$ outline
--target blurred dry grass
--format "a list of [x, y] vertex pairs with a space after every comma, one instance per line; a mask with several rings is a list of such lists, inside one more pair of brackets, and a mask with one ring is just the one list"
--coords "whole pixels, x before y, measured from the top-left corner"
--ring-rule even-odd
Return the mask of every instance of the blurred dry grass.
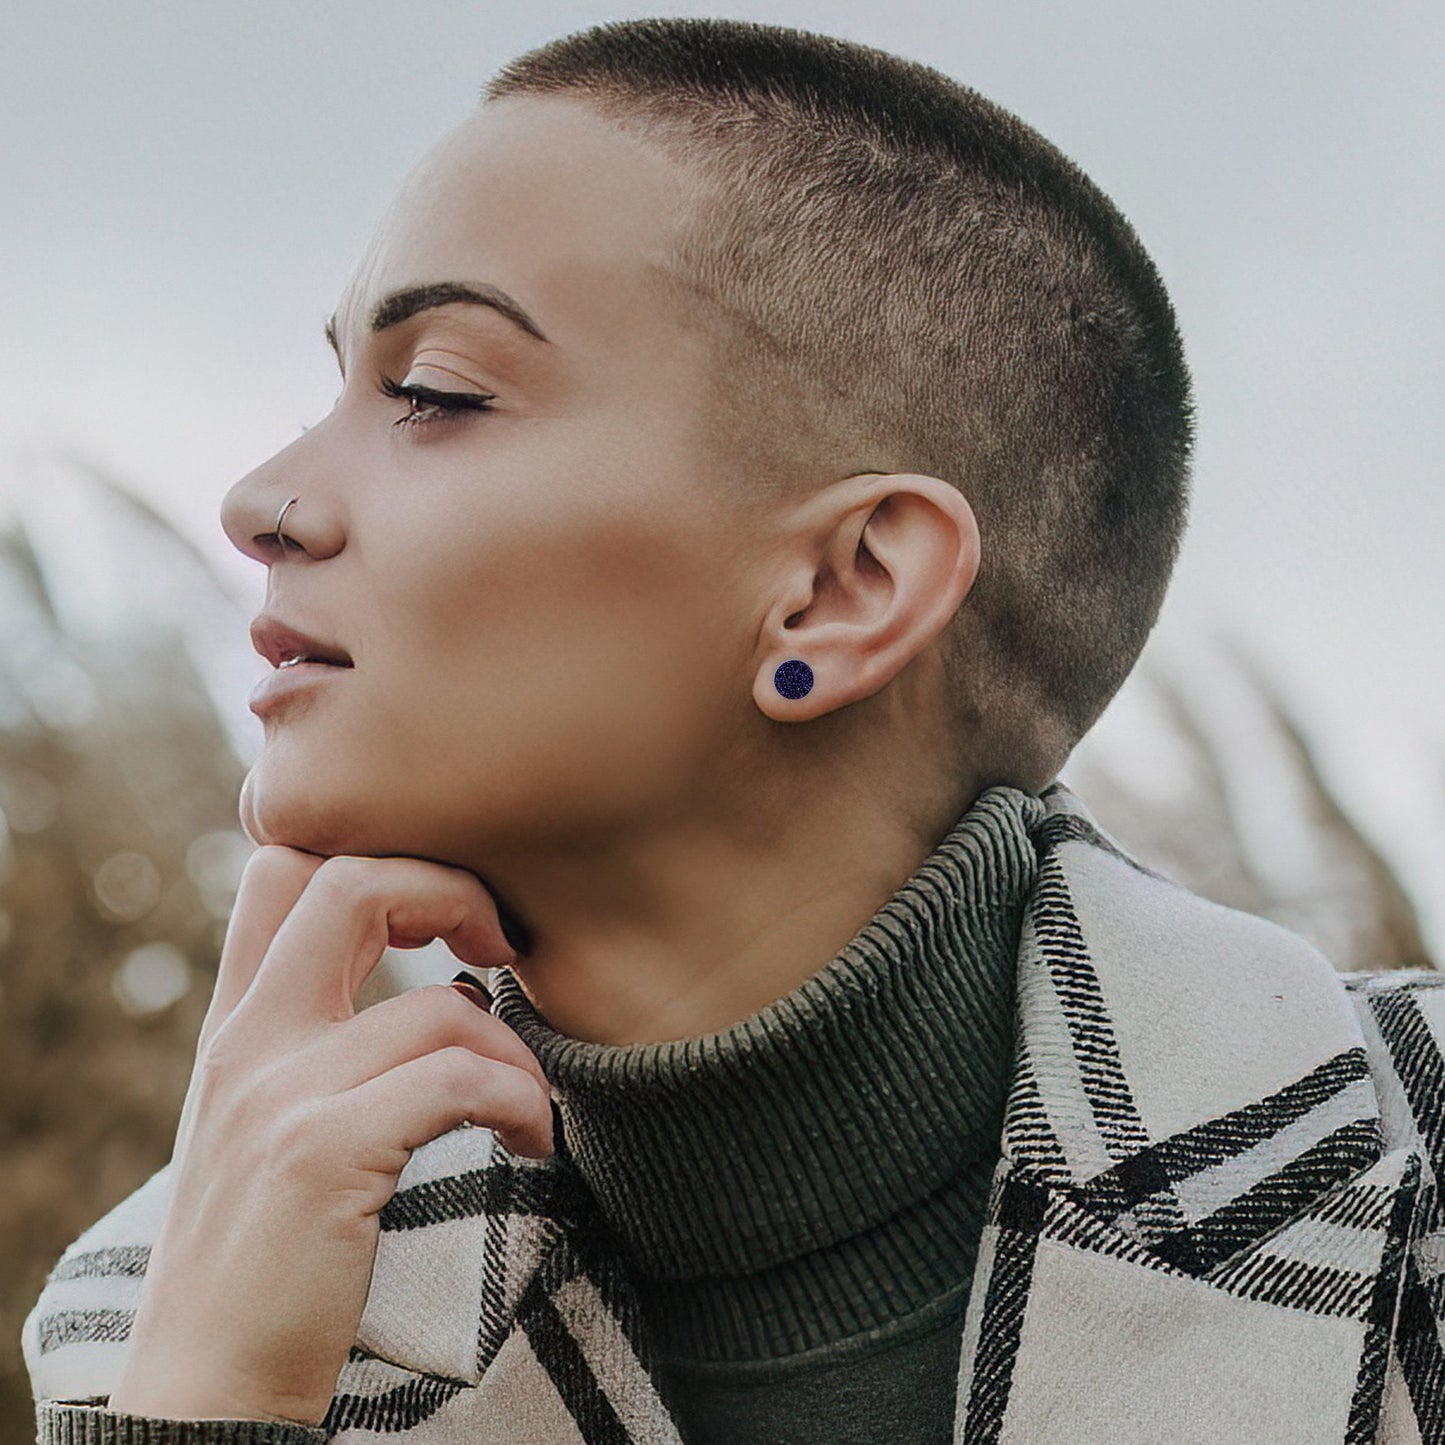
[[131, 651], [95, 651], [65, 634], [26, 538], [13, 533], [0, 540], [0, 1054], [0, 1152], [7, 1163], [0, 1213], [4, 1287], [0, 1301], [0, 1440], [33, 1440], [33, 1407], [19, 1346], [20, 1325], [60, 1249], [168, 1159], [199, 1029], [238, 869], [251, 847], [237, 825], [235, 799], [245, 770], [227, 741], [175, 634], [158, 636]]
[[[0, 1127], [7, 1186], [0, 1197], [4, 1289], [0, 1293], [0, 1443], [33, 1440], [33, 1408], [19, 1344], [20, 1325], [62, 1248], [168, 1159], [234, 890], [250, 846], [236, 823], [236, 798], [245, 769], [186, 650], [182, 618], [97, 644], [66, 624], [30, 535], [17, 528], [0, 535], [0, 1085], [6, 1104]], [[1205, 896], [1276, 919], [1311, 938], [1341, 968], [1431, 966], [1413, 907], [1382, 857], [1331, 794], [1299, 728], [1256, 665], [1240, 652], [1237, 675], [1258, 713], [1248, 742], [1223, 743], [1179, 684], [1151, 671], [1148, 678], [1174, 758], [1169, 798], [1142, 798], [1122, 772], [1083, 747], [1063, 776], [1127, 848]], [[1291, 800], [1266, 804], [1295, 830], [1268, 856], [1287, 853], [1291, 868], [1261, 869], [1231, 776], [1229, 748], [1258, 747], [1266, 735], [1275, 750], [1269, 776], [1289, 783]], [[195, 571], [195, 550], [160, 519], [138, 511], [122, 546], [134, 573]]]

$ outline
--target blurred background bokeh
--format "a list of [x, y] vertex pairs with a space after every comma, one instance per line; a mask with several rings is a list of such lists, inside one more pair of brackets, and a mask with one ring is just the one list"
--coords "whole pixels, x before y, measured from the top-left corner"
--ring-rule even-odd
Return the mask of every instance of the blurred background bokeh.
[[[62, 1247], [167, 1160], [237, 880], [251, 846], [237, 826], [236, 792], [262, 741], [245, 696], [265, 670], [246, 634], [264, 594], [263, 570], [228, 548], [216, 517], [225, 488], [329, 409], [338, 383], [320, 328], [394, 185], [507, 57], [549, 37], [617, 14], [726, 14], [822, 29], [926, 60], [1016, 110], [1094, 174], [1139, 229], [1178, 306], [1201, 405], [1194, 513], [1174, 587], [1138, 669], [1062, 775], [1125, 847], [1206, 896], [1272, 918], [1312, 939], [1340, 969], [1434, 967], [1445, 950], [1445, 671], [1440, 668], [1445, 512], [1438, 480], [1445, 289], [1440, 273], [1443, 10], [1310, 4], [933, 6], [877, 3], [506, 7], [441, 0], [403, 12], [374, 0], [349, 4], [116, 7], [60, 0], [0, 15], [0, 545], [0, 1351], [0, 1445], [34, 1438], [19, 1326]], [[360, 1001], [450, 975], [449, 956], [438, 947], [387, 955]]]

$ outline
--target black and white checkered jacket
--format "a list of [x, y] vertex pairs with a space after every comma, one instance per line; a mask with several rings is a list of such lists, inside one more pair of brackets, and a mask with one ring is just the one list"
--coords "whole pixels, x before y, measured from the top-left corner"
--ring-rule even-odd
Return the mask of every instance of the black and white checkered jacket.
[[[1445, 1238], [1438, 1183], [1445, 1159], [1445, 975], [1425, 970], [1341, 973], [1302, 938], [1274, 924], [1202, 899], [1128, 857], [1061, 782], [1053, 784], [1034, 838], [1041, 866], [1026, 912], [1018, 959], [1014, 1069], [958, 1365], [955, 1444], [1178, 1445], [1428, 1445], [1445, 1441]], [[606, 1249], [590, 1197], [565, 1155], [539, 1162], [510, 1154], [487, 1129], [460, 1128], [415, 1151], [385, 1212], [367, 1308], [324, 1426], [295, 1439], [463, 1445], [669, 1445], [682, 1439], [653, 1385], [627, 1266]], [[103, 1401], [118, 1373], [148, 1254], [167, 1203], [165, 1168], [67, 1248], [23, 1326], [42, 1442], [68, 1440], [66, 1420]]]

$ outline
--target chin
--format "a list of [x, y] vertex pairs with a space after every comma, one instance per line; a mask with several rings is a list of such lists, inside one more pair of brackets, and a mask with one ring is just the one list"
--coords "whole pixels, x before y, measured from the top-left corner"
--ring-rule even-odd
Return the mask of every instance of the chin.
[[[250, 770], [243, 782], [238, 803], [238, 814], [242, 829], [257, 846], [285, 846], [323, 856], [372, 852], [357, 822], [362, 811], [357, 804], [328, 795], [315, 779], [305, 783], [288, 779], [268, 777], [264, 759]], [[378, 806], [374, 799], [367, 804], [368, 809]]]

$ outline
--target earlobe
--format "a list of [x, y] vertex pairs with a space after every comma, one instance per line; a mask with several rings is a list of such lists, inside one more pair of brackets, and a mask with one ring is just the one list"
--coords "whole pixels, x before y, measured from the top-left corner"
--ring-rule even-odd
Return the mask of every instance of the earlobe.
[[[753, 701], [765, 715], [777, 722], [801, 722], [817, 716], [817, 698], [811, 706], [798, 707], [792, 706], [813, 693], [816, 679], [812, 666], [802, 658], [789, 658], [772, 669], [771, 674], [765, 670], [754, 679]], [[829, 710], [825, 704], [823, 711]]]

